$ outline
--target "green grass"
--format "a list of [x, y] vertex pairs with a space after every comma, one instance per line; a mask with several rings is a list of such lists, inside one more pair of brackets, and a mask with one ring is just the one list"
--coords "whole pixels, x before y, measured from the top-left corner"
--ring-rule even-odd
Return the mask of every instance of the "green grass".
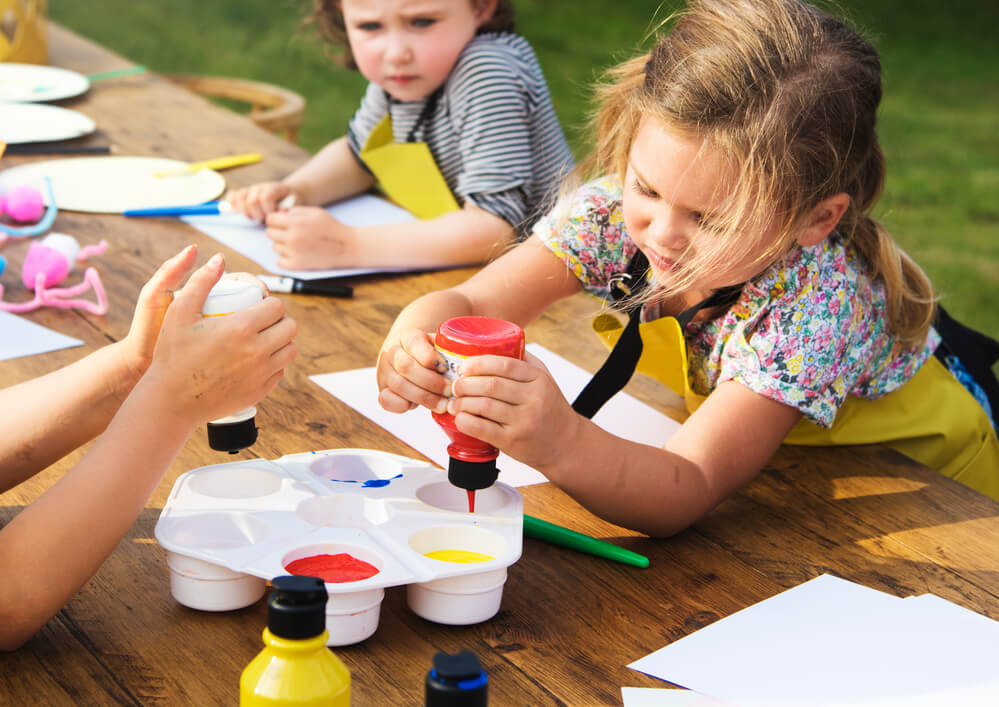
[[[983, 0], [954, 0], [944, 3], [925, 0], [839, 0], [880, 49], [884, 68], [885, 95], [880, 116], [880, 133], [889, 168], [887, 189], [875, 212], [902, 245], [928, 271], [951, 313], [971, 325], [999, 338], [999, 139], [996, 127], [999, 114], [999, 45], [993, 30], [999, 26], [999, 4]], [[137, 2], [133, 0], [50, 0], [49, 13], [57, 21], [158, 72], [186, 72], [247, 77], [280, 84], [302, 93], [308, 101], [306, 118], [298, 142], [311, 152], [343, 133], [365, 86], [362, 77], [333, 66], [311, 28], [301, 24], [312, 3], [305, 0], [172, 0], [168, 2]], [[618, 0], [517, 0], [519, 29], [534, 45], [547, 77], [556, 109], [577, 156], [581, 152], [589, 85], [601, 69], [630, 54], [647, 35], [659, 3]]]

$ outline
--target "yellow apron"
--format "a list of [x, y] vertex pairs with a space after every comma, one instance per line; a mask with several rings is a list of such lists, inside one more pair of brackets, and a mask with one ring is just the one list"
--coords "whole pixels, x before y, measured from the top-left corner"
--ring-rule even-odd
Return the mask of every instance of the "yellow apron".
[[[999, 441], [984, 410], [936, 357], [931, 356], [911, 380], [898, 389], [873, 401], [849, 395], [839, 410], [831, 429], [823, 428], [805, 419], [800, 420], [785, 440], [787, 444], [814, 446], [832, 446], [882, 443], [994, 499], [999, 500]], [[659, 381], [684, 398], [688, 412], [692, 412], [706, 399], [690, 389], [685, 341], [679, 322], [673, 316], [639, 324], [643, 348], [636, 370]], [[616, 317], [606, 313], [597, 316], [593, 323], [594, 330], [609, 348], [616, 343], [624, 328]]]
[[448, 186], [425, 142], [395, 143], [393, 135], [393, 127], [390, 114], [385, 115], [368, 137], [359, 156], [375, 176], [386, 195], [420, 219], [433, 219], [461, 208]]

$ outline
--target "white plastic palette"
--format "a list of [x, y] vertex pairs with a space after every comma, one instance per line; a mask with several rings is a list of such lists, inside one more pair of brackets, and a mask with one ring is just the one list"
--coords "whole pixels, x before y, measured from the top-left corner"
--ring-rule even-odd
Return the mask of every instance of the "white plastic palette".
[[[251, 460], [201, 467], [179, 476], [155, 528], [156, 539], [168, 552], [172, 593], [181, 604], [201, 610], [233, 610], [252, 604], [264, 594], [266, 580], [286, 573], [289, 562], [316, 555], [345, 553], [376, 566], [378, 573], [364, 580], [328, 583], [327, 623], [331, 645], [346, 645], [363, 640], [375, 632], [385, 587], [407, 585], [408, 604], [415, 613], [434, 622], [459, 625], [477, 623], [491, 618], [498, 611], [507, 567], [519, 559], [522, 548], [523, 499], [517, 491], [501, 483], [477, 492], [475, 514], [467, 513], [467, 492], [448, 483], [445, 471], [421, 461], [371, 450], [343, 449], [284, 456], [276, 460]], [[492, 557], [489, 561], [467, 563], [443, 561], [425, 556], [438, 551], [468, 551]]]

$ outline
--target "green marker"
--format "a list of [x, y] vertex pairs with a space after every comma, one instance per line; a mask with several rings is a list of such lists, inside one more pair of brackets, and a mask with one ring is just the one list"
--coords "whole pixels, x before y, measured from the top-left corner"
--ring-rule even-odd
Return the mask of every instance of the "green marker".
[[523, 521], [523, 529], [526, 536], [534, 538], [596, 556], [601, 557], [641, 568], [647, 568], [650, 563], [647, 557], [618, 546], [543, 520], [526, 514]]
[[86, 75], [86, 78], [92, 83], [105, 80], [145, 73], [147, 71], [146, 67], [139, 65], [120, 69], [94, 73]]

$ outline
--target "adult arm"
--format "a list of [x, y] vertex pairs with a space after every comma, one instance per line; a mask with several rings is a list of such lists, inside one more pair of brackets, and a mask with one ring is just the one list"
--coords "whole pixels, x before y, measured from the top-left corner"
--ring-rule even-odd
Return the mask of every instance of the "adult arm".
[[137, 383], [105, 431], [85, 456], [60, 480], [0, 531], [0, 649], [16, 649], [55, 613], [96, 570], [128, 530], [190, 433], [205, 421], [257, 402], [278, 383], [285, 367], [294, 357], [295, 322], [283, 316], [283, 305], [273, 297], [226, 318], [203, 320], [199, 314], [209, 290], [222, 274], [223, 260], [218, 256], [196, 272], [167, 313], [150, 368]]
[[0, 427], [5, 431], [0, 437], [0, 491], [7, 490], [56, 461], [102, 432], [150, 363], [162, 319], [172, 299], [172, 291], [194, 262], [197, 250], [190, 246], [163, 264], [141, 290], [128, 336], [121, 341], [102, 348], [61, 369], [0, 391]]

